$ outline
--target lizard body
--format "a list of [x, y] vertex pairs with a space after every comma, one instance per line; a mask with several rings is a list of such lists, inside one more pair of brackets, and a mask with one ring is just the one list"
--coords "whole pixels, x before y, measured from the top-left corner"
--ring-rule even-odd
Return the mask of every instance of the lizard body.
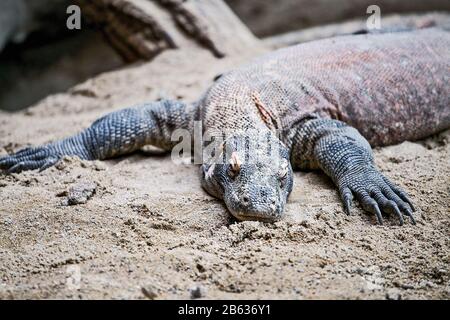
[[204, 141], [204, 148], [214, 146], [211, 157], [205, 157], [200, 171], [203, 188], [212, 195], [223, 200], [231, 213], [240, 220], [251, 219], [273, 221], [282, 217], [284, 207], [293, 185], [293, 169], [321, 169], [336, 183], [347, 214], [354, 196], [359, 200], [363, 208], [377, 216], [378, 221], [382, 223], [382, 211], [396, 214], [403, 225], [403, 215], [408, 215], [414, 223], [412, 212], [414, 209], [405, 192], [380, 173], [374, 165], [371, 146], [379, 146], [420, 139], [450, 127], [449, 81], [450, 61], [450, 36], [448, 32], [434, 28], [410, 32], [345, 36], [302, 44], [270, 53], [245, 66], [229, 72], [218, 79], [197, 103], [191, 104], [168, 100], [143, 105], [114, 112], [98, 120], [89, 128], [75, 136], [40, 147], [26, 149], [0, 159], [0, 167], [10, 172], [34, 169], [42, 170], [54, 164], [64, 155], [76, 155], [83, 159], [105, 159], [134, 151], [147, 144], [152, 144], [170, 151], [177, 143], [170, 138], [176, 129], [184, 129], [192, 132], [196, 120], [201, 121], [203, 130], [215, 138], [228, 132], [225, 138]]

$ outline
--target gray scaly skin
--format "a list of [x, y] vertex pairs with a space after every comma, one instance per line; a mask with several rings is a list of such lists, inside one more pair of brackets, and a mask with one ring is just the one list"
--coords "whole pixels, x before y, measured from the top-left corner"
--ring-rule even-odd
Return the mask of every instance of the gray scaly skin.
[[231, 213], [240, 220], [253, 220], [274, 221], [281, 218], [293, 183], [293, 169], [321, 169], [336, 183], [347, 214], [355, 195], [365, 210], [375, 214], [381, 225], [383, 212], [395, 214], [403, 225], [403, 215], [409, 216], [414, 224], [413, 207], [405, 192], [391, 182], [378, 171], [374, 163], [371, 146], [379, 146], [420, 139], [450, 127], [449, 89], [450, 51], [450, 37], [448, 32], [436, 29], [428, 29], [413, 32], [347, 36], [307, 43], [273, 52], [220, 77], [198, 102], [190, 105], [174, 101], [155, 102], [111, 113], [98, 120], [89, 128], [75, 136], [39, 147], [26, 149], [0, 159], [0, 167], [9, 172], [36, 169], [42, 170], [54, 164], [64, 155], [74, 155], [87, 160], [108, 158], [132, 152], [147, 144], [152, 144], [169, 151], [177, 143], [170, 140], [175, 129], [186, 129], [192, 132], [195, 120], [201, 121], [203, 130], [215, 136], [228, 132], [224, 141], [215, 140], [203, 146], [213, 146], [218, 159], [205, 159], [200, 171], [203, 188], [209, 193], [223, 200]]

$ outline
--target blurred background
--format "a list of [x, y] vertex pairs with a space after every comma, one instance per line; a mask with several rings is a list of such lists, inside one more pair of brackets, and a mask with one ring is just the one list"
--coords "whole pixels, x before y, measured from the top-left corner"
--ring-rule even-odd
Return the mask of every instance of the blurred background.
[[[66, 21], [69, 16], [66, 9], [75, 1], [63, 0], [0, 0], [0, 109], [13, 112], [27, 107], [52, 93], [61, 92], [93, 76], [103, 72], [116, 69], [127, 64], [110, 45], [103, 35], [101, 30], [89, 24], [82, 15], [82, 29], [69, 30], [66, 26]], [[450, 12], [450, 0], [294, 0], [265, 1], [261, 0], [226, 0], [226, 2], [256, 36], [262, 38], [297, 30], [356, 19], [362, 20], [367, 18], [366, 10], [369, 5], [377, 4], [380, 8], [382, 16], [386, 14], [399, 13]]]

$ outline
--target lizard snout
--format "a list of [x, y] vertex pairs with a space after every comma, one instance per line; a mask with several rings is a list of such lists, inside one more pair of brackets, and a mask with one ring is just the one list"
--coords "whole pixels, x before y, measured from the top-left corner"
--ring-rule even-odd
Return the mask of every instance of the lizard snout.
[[233, 198], [226, 202], [228, 208], [235, 217], [240, 220], [255, 220], [271, 222], [272, 221], [276, 221], [280, 219], [282, 215], [284, 207], [283, 202], [278, 194], [268, 186], [256, 186], [249, 189], [241, 190]]

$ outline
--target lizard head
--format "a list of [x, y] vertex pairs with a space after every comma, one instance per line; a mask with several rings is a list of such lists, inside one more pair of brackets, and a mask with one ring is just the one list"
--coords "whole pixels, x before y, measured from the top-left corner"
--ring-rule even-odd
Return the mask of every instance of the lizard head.
[[228, 138], [223, 145], [222, 161], [209, 166], [207, 170], [203, 170], [203, 185], [208, 192], [217, 197], [223, 198], [228, 209], [237, 219], [242, 220], [276, 221], [282, 217], [287, 199], [292, 189], [293, 183], [293, 173], [289, 158], [289, 151], [277, 137], [271, 133], [253, 135], [245, 134], [236, 134]]

